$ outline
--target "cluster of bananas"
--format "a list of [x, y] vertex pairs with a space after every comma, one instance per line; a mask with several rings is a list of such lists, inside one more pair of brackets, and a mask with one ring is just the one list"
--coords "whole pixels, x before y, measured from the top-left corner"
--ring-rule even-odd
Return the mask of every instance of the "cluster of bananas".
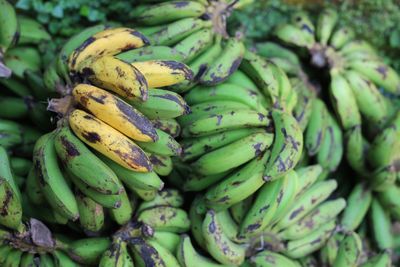
[[[188, 65], [194, 74], [194, 79], [185, 81], [171, 87], [171, 90], [182, 93], [188, 91], [197, 84], [202, 84], [208, 86], [215, 85], [227, 80], [230, 75], [234, 73], [239, 66], [245, 52], [245, 47], [242, 41], [237, 38], [229, 37], [226, 32], [226, 18], [234, 7], [241, 7], [234, 5], [236, 1], [229, 3], [225, 1], [165, 1], [158, 4], [150, 4], [140, 5], [130, 13], [137, 29], [147, 36], [154, 47], [140, 49], [135, 53], [141, 53], [144, 58], [151, 56], [155, 56], [161, 59], [172, 59], [181, 61]], [[221, 37], [226, 37], [223, 41]]]
[[[346, 155], [349, 165], [360, 174], [366, 174], [377, 169], [370, 169], [367, 162], [365, 150], [368, 150], [369, 143], [375, 135], [386, 127], [398, 108], [394, 100], [400, 93], [400, 78], [394, 70], [383, 62], [371, 45], [365, 41], [356, 39], [354, 32], [351, 28], [338, 26], [338, 15], [335, 10], [327, 9], [320, 14], [315, 25], [305, 12], [300, 12], [294, 15], [291, 23], [280, 25], [275, 32], [276, 36], [287, 44], [308, 50], [311, 58], [311, 64], [320, 68], [325, 67], [329, 68], [330, 82], [329, 95], [331, 100], [330, 102], [344, 131], [346, 147]], [[326, 131], [322, 126], [321, 133], [322, 138]]]

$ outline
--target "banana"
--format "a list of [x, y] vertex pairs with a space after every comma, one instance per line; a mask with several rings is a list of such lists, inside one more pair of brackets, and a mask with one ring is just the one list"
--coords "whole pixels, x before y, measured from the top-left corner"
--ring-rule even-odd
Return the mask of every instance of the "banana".
[[59, 250], [54, 250], [53, 253], [54, 262], [56, 267], [78, 267], [79, 265], [75, 262], [65, 253]]
[[329, 114], [324, 102], [319, 99], [314, 99], [312, 107], [312, 111], [305, 135], [305, 146], [307, 149], [309, 155], [312, 156], [318, 153], [322, 145], [322, 143], [328, 130], [327, 128], [329, 119], [328, 118]]
[[22, 79], [25, 71], [27, 70], [36, 71], [40, 71], [42, 65], [42, 61], [39, 52], [36, 48], [24, 46], [20, 46], [8, 49], [7, 52], [4, 56], [3, 60], [7, 67], [10, 68], [15, 76]]
[[270, 126], [270, 121], [266, 114], [251, 110], [237, 110], [231, 109], [222, 111], [204, 118], [201, 118], [191, 123], [182, 129], [182, 136], [187, 137], [191, 136], [196, 137], [217, 133], [229, 130], [233, 130], [248, 127], [266, 127]]
[[[190, 229], [192, 235], [197, 244], [202, 248], [206, 250], [205, 241], [204, 237], [203, 236], [202, 226], [204, 218], [204, 214], [200, 214], [197, 210], [198, 207], [203, 201], [202, 195], [196, 195], [190, 205], [189, 211], [188, 215], [191, 222]], [[177, 251], [177, 254], [178, 260], [181, 260], [179, 254], [181, 252]], [[178, 250], [181, 248], [179, 247], [178, 246]]]
[[137, 142], [137, 143], [140, 147], [146, 151], [153, 153], [157, 153], [158, 155], [167, 156], [178, 156], [182, 153], [182, 149], [179, 143], [170, 135], [162, 130], [156, 129], [156, 133], [158, 137], [158, 140], [154, 142]]
[[45, 69], [43, 76], [43, 80], [46, 91], [50, 92], [53, 95], [57, 93], [58, 94], [66, 94], [66, 86], [65, 82], [61, 76], [57, 73], [57, 65], [56, 59], [53, 59], [50, 63]]
[[111, 195], [109, 195], [103, 194], [95, 190], [88, 186], [84, 183], [78, 178], [71, 173], [68, 173], [68, 177], [77, 188], [85, 195], [92, 199], [99, 204], [104, 207], [109, 208], [116, 208], [120, 206], [121, 206], [121, 194]]
[[23, 267], [34, 267], [35, 265], [34, 259], [34, 254], [27, 252], [25, 252], [21, 257], [20, 265], [18, 266]]
[[230, 265], [240, 265], [244, 261], [245, 257], [245, 248], [242, 246], [233, 242], [224, 232], [224, 227], [220, 223], [217, 216], [215, 211], [209, 210], [206, 214], [204, 219], [202, 228], [203, 230], [203, 236], [205, 240], [205, 245], [208, 251], [214, 259], [223, 264]]
[[361, 117], [358, 108], [356, 99], [349, 84], [343, 75], [332, 73], [331, 76], [330, 93], [331, 97], [331, 101], [337, 114], [343, 128], [346, 130], [361, 124]]
[[69, 121], [70, 125], [75, 134], [84, 142], [93, 148], [116, 162], [122, 166], [131, 170], [141, 172], [148, 172], [152, 170], [152, 166], [143, 150], [132, 141], [122, 134], [113, 128], [102, 122], [95, 117], [81, 110], [75, 110], [70, 114]]
[[339, 249], [339, 247], [344, 237], [344, 233], [336, 232], [328, 239], [324, 247], [322, 247], [319, 254], [321, 263], [324, 266], [332, 266], [337, 256]]
[[274, 141], [272, 146], [270, 159], [268, 160], [264, 174], [264, 179], [269, 180], [273, 180], [282, 176], [295, 167], [300, 158], [303, 147], [303, 137], [302, 132], [296, 120], [293, 116], [278, 110], [272, 110], [272, 117], [274, 122], [275, 134]]
[[90, 198], [84, 195], [84, 194], [77, 190], [75, 193], [75, 197], [77, 202], [79, 213], [79, 221], [82, 228], [88, 233], [97, 233], [101, 230], [104, 225], [104, 211], [103, 207]]
[[[21, 198], [21, 194], [19, 188], [16, 183], [12, 168], [11, 162], [6, 149], [4, 147], [0, 146], [0, 176], [3, 181], [12, 189], [14, 197], [15, 196], [20, 202]], [[8, 203], [2, 203], [6, 205]]]
[[321, 142], [321, 146], [316, 156], [317, 158], [317, 162], [322, 166], [330, 171], [335, 171], [338, 167], [342, 159], [343, 153], [343, 139], [342, 132], [339, 125], [334, 117], [329, 113], [327, 120], [327, 125], [325, 134]]
[[133, 209], [130, 200], [125, 190], [121, 195], [121, 204], [119, 207], [110, 209], [109, 212], [111, 217], [117, 224], [122, 225], [126, 224], [131, 218], [133, 214]]
[[337, 256], [332, 266], [335, 267], [345, 267], [343, 266], [354, 267], [358, 266], [363, 252], [362, 241], [359, 235], [355, 232], [351, 232], [346, 235], [340, 244]]
[[274, 213], [273, 217], [268, 226], [271, 227], [283, 217], [294, 202], [295, 200], [295, 194], [299, 187], [299, 177], [296, 172], [297, 171], [291, 170], [293, 171], [288, 172], [285, 176], [281, 178], [283, 181], [283, 185], [280, 190], [278, 199], [277, 200], [277, 207]]
[[149, 41], [146, 37], [139, 32], [133, 29], [120, 27], [121, 28], [115, 28], [105, 29], [93, 35], [87, 39], [69, 55], [68, 63], [70, 71], [76, 71], [80, 67], [79, 65], [86, 60], [89, 59], [101, 56], [110, 56], [129, 50], [148, 45]]
[[314, 231], [305, 237], [301, 239], [294, 240], [287, 243], [284, 253], [288, 256], [293, 259], [297, 259], [311, 254], [319, 249], [324, 246], [326, 242], [329, 238], [334, 230], [336, 226], [335, 222], [336, 221], [332, 220]]
[[165, 248], [171, 253], [175, 255], [177, 251], [180, 241], [180, 237], [179, 235], [175, 233], [159, 231], [155, 231], [152, 237], [151, 236], [151, 240], [153, 240]]
[[190, 108], [182, 97], [176, 93], [167, 90], [157, 89], [152, 89], [147, 93], [149, 93], [148, 100], [144, 102], [136, 100], [131, 100], [127, 102], [137, 109], [149, 119], [169, 119], [178, 117], [182, 115], [190, 113]]
[[10, 160], [11, 167], [14, 174], [21, 176], [26, 176], [29, 172], [32, 166], [32, 162], [29, 160], [23, 158], [17, 157], [12, 157]]
[[117, 163], [103, 155], [97, 152], [98, 157], [112, 170], [125, 185], [128, 189], [133, 190], [137, 189], [150, 190], [160, 190], [164, 187], [164, 183], [158, 175], [154, 171], [145, 173], [136, 172], [129, 169], [123, 167]]
[[373, 197], [371, 205], [370, 213], [372, 229], [372, 234], [379, 249], [389, 249], [393, 248], [393, 234], [391, 228], [391, 223], [389, 215], [384, 209], [380, 203], [378, 199], [374, 198]]
[[327, 45], [328, 42], [331, 37], [333, 31], [338, 19], [338, 15], [336, 11], [332, 9], [324, 9], [321, 13], [318, 18], [316, 30], [316, 34], [317, 38], [319, 41], [323, 46]]
[[[0, 178], [0, 200], [1, 202], [0, 207], [1, 211], [0, 218], [0, 225], [19, 231], [21, 231], [24, 227], [22, 223], [22, 209], [21, 202], [19, 194], [13, 188], [7, 179]], [[6, 170], [1, 170], [3, 175]]]
[[13, 249], [11, 246], [4, 244], [3, 243], [1, 247], [0, 245], [0, 256], [1, 254], [0, 260], [0, 264], [3, 264], [7, 256]]
[[[18, 19], [14, 7], [6, 0], [1, 0], [0, 5], [1, 14], [0, 25], [0, 50], [1, 54], [4, 54], [8, 48], [14, 45], [18, 42], [20, 32]], [[3, 77], [8, 77], [6, 76], [0, 76]]]
[[138, 216], [138, 220], [152, 227], [157, 231], [165, 231], [177, 233], [181, 233], [185, 232], [190, 229], [190, 221], [187, 214], [184, 210], [177, 208], [165, 206], [161, 206], [159, 207], [155, 207], [148, 209], [142, 211]]
[[308, 214], [292, 226], [286, 228], [279, 234], [283, 239], [288, 240], [293, 240], [303, 238], [309, 234], [316, 229], [335, 218], [346, 206], [346, 201], [340, 197], [339, 199], [327, 201], [321, 204], [314, 209]]
[[40, 265], [44, 267], [55, 267], [55, 262], [54, 264], [53, 257], [51, 255], [47, 254], [40, 254]]
[[87, 66], [83, 67], [81, 71], [84, 77], [88, 79], [97, 86], [107, 89], [116, 93], [121, 96], [131, 100], [136, 99], [143, 101], [147, 100], [148, 96], [148, 84], [144, 75], [136, 68], [132, 65], [110, 56], [105, 56], [93, 60]]
[[3, 262], [2, 266], [7, 267], [17, 267], [20, 265], [21, 257], [23, 252], [21, 250], [17, 249], [13, 249], [13, 250], [9, 252], [5, 259], [4, 264]]
[[267, 41], [268, 42], [257, 43], [255, 44], [255, 48], [258, 54], [264, 57], [269, 59], [274, 58], [284, 59], [286, 60], [297, 69], [296, 74], [300, 69], [300, 61], [297, 55], [293, 52], [275, 43]]
[[230, 170], [243, 164], [258, 156], [271, 145], [273, 138], [271, 134], [265, 133], [255, 133], [218, 149], [204, 155], [194, 162], [192, 166], [197, 173], [204, 175], [211, 175], [221, 173]]
[[298, 11], [293, 14], [292, 19], [291, 19], [293, 24], [300, 28], [307, 43], [311, 46], [315, 44], [315, 28], [313, 23], [309, 17], [308, 16], [306, 12], [302, 11]]
[[154, 172], [156, 172], [158, 175], [165, 176], [169, 175], [172, 172], [173, 168], [173, 164], [171, 156], [167, 156], [156, 154], [149, 154], [149, 158], [152, 164], [153, 164]]
[[146, 241], [150, 246], [154, 248], [163, 260], [165, 262], [165, 266], [168, 267], [172, 267], [179, 266], [179, 263], [177, 259], [170, 251], [154, 240], [152, 239], [148, 239], [150, 240], [146, 240]]
[[176, 61], [166, 60], [151, 60], [149, 61], [134, 62], [130, 64], [141, 73], [142, 73], [146, 80], [149, 88], [157, 88], [169, 86], [185, 81], [191, 81], [193, 78], [193, 73], [189, 67], [182, 63]]
[[378, 193], [378, 198], [380, 202], [387, 210], [388, 208], [391, 215], [392, 216], [397, 219], [400, 218], [400, 202], [398, 197], [397, 197], [400, 192], [400, 188], [397, 186], [392, 186], [390, 187], [384, 191]]
[[147, 46], [139, 48], [126, 51], [115, 56], [115, 58], [119, 59], [125, 62], [131, 63], [136, 62], [155, 60], [162, 60], [171, 61], [184, 62], [184, 55], [175, 49], [168, 46], [160, 46], [150, 45], [152, 46]]
[[400, 78], [393, 68], [388, 66], [381, 61], [377, 60], [371, 60], [365, 59], [367, 60], [361, 60], [355, 61], [348, 63], [349, 67], [369, 78], [373, 82], [387, 91], [393, 94], [398, 95], [400, 94]]
[[330, 45], [334, 48], [338, 50], [345, 46], [345, 45], [353, 40], [355, 36], [355, 33], [353, 29], [349, 27], [342, 27], [340, 28], [339, 28], [333, 32], [331, 37], [329, 41]]
[[369, 188], [364, 184], [359, 183], [354, 187], [349, 196], [347, 201], [347, 205], [343, 213], [340, 223], [343, 228], [347, 231], [353, 231], [357, 229], [364, 219], [368, 211], [371, 204], [372, 198], [372, 194]]
[[177, 258], [181, 266], [186, 267], [194, 267], [198, 266], [211, 267], [222, 267], [223, 265], [217, 263], [212, 261], [212, 260], [205, 257], [198, 253], [193, 246], [190, 237], [185, 234], [180, 237], [182, 238], [181, 239], [177, 251]]
[[182, 160], [186, 161], [194, 159], [206, 153], [214, 150], [229, 144], [252, 134], [259, 132], [263, 132], [264, 130], [257, 128], [244, 128], [242, 129], [232, 130], [196, 138], [188, 138], [181, 141], [182, 149], [183, 149], [182, 156]]
[[91, 238], [85, 238], [74, 241], [69, 244], [66, 252], [73, 260], [81, 264], [86, 265], [96, 265], [98, 264], [102, 254], [108, 249], [111, 243], [108, 237], [93, 237]]
[[[261, 99], [258, 95], [253, 89], [247, 88], [233, 84], [228, 83], [224, 83], [211, 87], [205, 87], [201, 86], [194, 88], [184, 96], [186, 101], [189, 105], [194, 105], [203, 103], [207, 103], [213, 101], [230, 101], [239, 103], [243, 104], [249, 108], [263, 113], [266, 112], [265, 108], [262, 106]], [[194, 108], [193, 112], [196, 110]]]
[[372, 83], [364, 76], [355, 71], [348, 70], [350, 71], [346, 71], [345, 76], [347, 79], [353, 92], [357, 102], [357, 105], [359, 109], [361, 114], [370, 121], [374, 123], [381, 123], [387, 118], [388, 114], [387, 107], [384, 98], [379, 91], [376, 86]]
[[395, 184], [396, 180], [396, 170], [394, 166], [390, 165], [382, 168], [377, 169], [372, 175], [369, 180], [370, 180], [370, 186], [372, 190], [377, 191], [385, 191], [387, 190]]
[[0, 97], [0, 103], [1, 107], [0, 112], [0, 117], [4, 119], [8, 119], [15, 120], [24, 119], [28, 115], [31, 104], [33, 100], [32, 98], [28, 96], [24, 98], [9, 96]]
[[360, 267], [388, 267], [392, 266], [392, 261], [389, 252], [384, 251], [377, 255], [369, 259], [368, 260], [368, 261], [363, 263]]
[[314, 185], [302, 195], [300, 197], [291, 207], [287, 212], [283, 218], [278, 222], [275, 228], [278, 229], [284, 229], [294, 224], [300, 220], [316, 207], [318, 205], [328, 198], [332, 192], [336, 189], [337, 185], [336, 180], [328, 180], [326, 181], [318, 182]]
[[184, 18], [162, 26], [158, 26], [153, 33], [147, 35], [152, 45], [161, 45], [170, 46], [175, 44], [190, 35], [199, 30], [203, 28], [207, 28], [211, 27], [211, 22], [195, 18]]
[[228, 208], [237, 203], [242, 201], [257, 191], [265, 182], [263, 179], [263, 175], [266, 161], [268, 160], [269, 153], [265, 151], [264, 155], [260, 155], [259, 157], [255, 158], [220, 182], [206, 191], [205, 196], [206, 205], [210, 208], [218, 211], [219, 210]]
[[279, 73], [276, 70], [277, 66], [273, 63], [265, 59], [250, 51], [246, 51], [245, 55], [240, 68], [257, 86], [262, 92], [269, 101], [268, 102], [270, 106], [278, 107], [282, 104], [278, 102], [279, 94], [281, 89], [279, 85], [279, 81], [280, 77], [275, 76]]
[[35, 144], [33, 159], [33, 163], [35, 167], [36, 176], [46, 199], [53, 209], [57, 210], [60, 214], [72, 220], [78, 219], [79, 213], [76, 200], [63, 175], [57, 161], [57, 155], [54, 146], [54, 142], [55, 136], [54, 132], [51, 132], [42, 136]]
[[205, 175], [207, 176], [196, 174], [189, 174], [184, 182], [183, 189], [185, 191], [201, 191], [205, 189], [218, 182], [229, 174], [231, 170], [212, 175]]
[[136, 196], [145, 201], [150, 201], [154, 199], [156, 195], [157, 191], [158, 190], [152, 189], [141, 189], [137, 188], [133, 190], [132, 190]]
[[199, 79], [200, 83], [208, 86], [215, 85], [224, 81], [233, 73], [237, 70], [242, 60], [245, 53], [245, 48], [244, 44], [240, 41], [234, 38], [229, 38], [224, 46], [223, 50], [220, 54]]
[[273, 34], [278, 38], [284, 42], [288, 44], [297, 46], [302, 47], [311, 48], [313, 44], [313, 43], [309, 42], [310, 37], [308, 36], [307, 32], [303, 31], [301, 28], [296, 25], [285, 23], [287, 24], [282, 24], [275, 28]]
[[[140, 6], [136, 7], [137, 12], [131, 12], [131, 15], [133, 15], [138, 23], [146, 25], [158, 25], [163, 24], [185, 18], [189, 18], [198, 17], [205, 13], [206, 9], [204, 5], [198, 2], [194, 1], [170, 1], [166, 2], [149, 6]], [[143, 7], [144, 11], [141, 10]]]
[[25, 190], [29, 201], [36, 205], [44, 204], [45, 200], [45, 199], [40, 187], [40, 186], [36, 177], [35, 169], [36, 168], [32, 167], [29, 172], [26, 179], [26, 183], [25, 187], [30, 189], [29, 190]]
[[273, 252], [271, 251], [265, 250], [256, 254], [250, 258], [251, 266], [258, 267], [276, 267], [280, 266], [291, 267], [300, 267], [300, 264], [296, 261], [293, 260], [278, 253]]
[[63, 127], [57, 131], [54, 142], [57, 154], [65, 168], [85, 184], [97, 191], [104, 194], [117, 194], [123, 191], [123, 188], [114, 172], [88, 149], [71, 131], [68, 127]]
[[213, 41], [213, 31], [210, 29], [202, 29], [190, 35], [181, 41], [177, 43], [174, 47], [175, 50], [183, 54], [185, 58], [184, 57], [184, 62], [189, 62], [195, 58], [199, 55], [204, 51], [210, 47]]
[[157, 250], [146, 241], [144, 239], [140, 238], [133, 238], [129, 240], [129, 245], [133, 253], [134, 257], [135, 266], [143, 267], [148, 266], [163, 267], [167, 267], [166, 262], [165, 264], [164, 260]]
[[158, 138], [156, 131], [149, 120], [137, 110], [121, 99], [114, 95], [94, 86], [83, 84], [79, 84], [73, 89], [72, 93], [75, 100], [78, 103], [85, 109], [101, 120], [127, 136], [137, 141], [150, 142], [156, 141]]
[[361, 126], [359, 125], [351, 128], [346, 131], [345, 134], [346, 157], [349, 164], [353, 169], [360, 173], [364, 173], [366, 169], [365, 165], [366, 161], [366, 155], [365, 150], [366, 150], [363, 137], [361, 131]]
[[57, 73], [69, 83], [71, 82], [70, 80], [68, 62], [69, 57], [74, 50], [78, 48], [82, 43], [93, 35], [97, 33], [102, 31], [108, 27], [104, 25], [97, 25], [86, 28], [70, 38], [65, 42], [57, 56], [56, 63], [56, 67]]
[[199, 55], [192, 60], [188, 61], [188, 64], [194, 75], [193, 79], [190, 81], [185, 81], [172, 87], [171, 90], [179, 93], [183, 93], [189, 90], [197, 84], [200, 78], [220, 54], [222, 50], [221, 41], [221, 37], [220, 39], [217, 35], [213, 44]]
[[45, 42], [51, 41], [51, 37], [44, 27], [44, 26], [39, 23], [36, 21], [28, 17], [19, 15], [18, 17], [18, 21], [20, 28], [20, 34], [18, 42], [19, 45], [28, 44], [39, 44]]
[[137, 212], [139, 212], [146, 209], [159, 206], [167, 206], [179, 208], [180, 207], [184, 204], [183, 199], [183, 197], [178, 190], [170, 188], [167, 188], [157, 192], [156, 196], [153, 200], [149, 201], [143, 202], [138, 206]]
[[[10, 91], [12, 93], [15, 95], [22, 97], [25, 97], [31, 94], [29, 89], [25, 83], [13, 76], [9, 77], [11, 78], [5, 79], [0, 79], [0, 84]], [[1, 69], [1, 65], [0, 67]]]
[[279, 204], [280, 198], [279, 196], [285, 184], [284, 181], [286, 180], [282, 178], [274, 181], [265, 183], [259, 191], [256, 198], [253, 203], [240, 225], [239, 237], [249, 238], [261, 233], [271, 222]]
[[158, 129], [170, 135], [175, 138], [179, 136], [180, 135], [181, 127], [179, 123], [178, 123], [176, 119], [156, 119], [151, 121], [152, 123], [154, 128]]

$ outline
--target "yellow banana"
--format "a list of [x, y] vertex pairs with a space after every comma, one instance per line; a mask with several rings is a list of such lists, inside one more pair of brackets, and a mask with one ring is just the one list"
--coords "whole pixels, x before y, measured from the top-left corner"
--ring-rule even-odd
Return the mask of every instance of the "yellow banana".
[[102, 89], [86, 84], [79, 84], [74, 88], [72, 93], [75, 100], [77, 102], [84, 108], [101, 120], [132, 139], [144, 142], [150, 142], [158, 140], [158, 136], [152, 123], [140, 112], [118, 97]]
[[135, 62], [131, 63], [134, 67], [138, 69], [144, 76], [147, 81], [149, 88], [158, 88], [172, 85], [177, 84], [184, 81], [190, 81], [193, 77], [193, 73], [188, 66], [182, 63], [176, 61], [168, 60], [151, 60], [149, 61]]
[[109, 158], [126, 168], [139, 172], [148, 172], [152, 170], [152, 167], [149, 159], [143, 150], [127, 137], [122, 134], [110, 126], [104, 123], [95, 117], [81, 110], [76, 109], [69, 115], [69, 122], [71, 127], [74, 132], [82, 141]]
[[101, 57], [95, 60], [86, 66], [81, 71], [83, 76], [96, 85], [114, 92], [121, 96], [132, 100], [133, 99], [147, 100], [148, 94], [148, 85], [144, 76], [140, 71], [130, 64], [122, 61], [111, 56], [104, 56], [106, 57]]
[[105, 30], [95, 34], [87, 39], [77, 48], [70, 55], [68, 64], [70, 69], [70, 71], [74, 71], [84, 61], [90, 58], [109, 55], [115, 55], [122, 52], [133, 49], [141, 47], [149, 44], [149, 40], [139, 32], [133, 29], [120, 27], [118, 28], [113, 28]]

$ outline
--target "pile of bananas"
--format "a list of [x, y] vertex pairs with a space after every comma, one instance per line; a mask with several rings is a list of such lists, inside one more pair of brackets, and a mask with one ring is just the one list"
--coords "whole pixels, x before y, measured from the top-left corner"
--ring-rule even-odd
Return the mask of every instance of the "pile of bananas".
[[[311, 267], [316, 266], [349, 267], [396, 266], [400, 244], [398, 225], [400, 218], [400, 104], [400, 79], [393, 69], [387, 66], [367, 42], [357, 40], [351, 28], [337, 26], [339, 15], [333, 10], [323, 10], [315, 24], [304, 12], [295, 13], [290, 23], [278, 27], [274, 32], [280, 41], [249, 42], [240, 31], [233, 37], [227, 33], [227, 17], [252, 1], [141, 1], [129, 14], [130, 26], [119, 24], [90, 26], [66, 41], [51, 61], [44, 60], [43, 48], [52, 38], [40, 23], [19, 14], [7, 0], [0, 0], [0, 161], [0, 266], [50, 266], [193, 267], [200, 266]], [[314, 77], [312, 68], [328, 72], [327, 76]], [[330, 83], [329, 93], [322, 87]]]

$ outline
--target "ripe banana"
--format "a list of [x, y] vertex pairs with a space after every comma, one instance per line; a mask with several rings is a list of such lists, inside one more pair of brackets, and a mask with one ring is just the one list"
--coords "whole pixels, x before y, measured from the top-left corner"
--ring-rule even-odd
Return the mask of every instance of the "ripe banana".
[[131, 170], [141, 172], [148, 172], [152, 170], [151, 164], [148, 158], [141, 148], [125, 136], [113, 128], [102, 122], [95, 117], [83, 111], [75, 109], [69, 116], [69, 122], [72, 129], [77, 136], [84, 142], [98, 151], [116, 162], [122, 166]]

